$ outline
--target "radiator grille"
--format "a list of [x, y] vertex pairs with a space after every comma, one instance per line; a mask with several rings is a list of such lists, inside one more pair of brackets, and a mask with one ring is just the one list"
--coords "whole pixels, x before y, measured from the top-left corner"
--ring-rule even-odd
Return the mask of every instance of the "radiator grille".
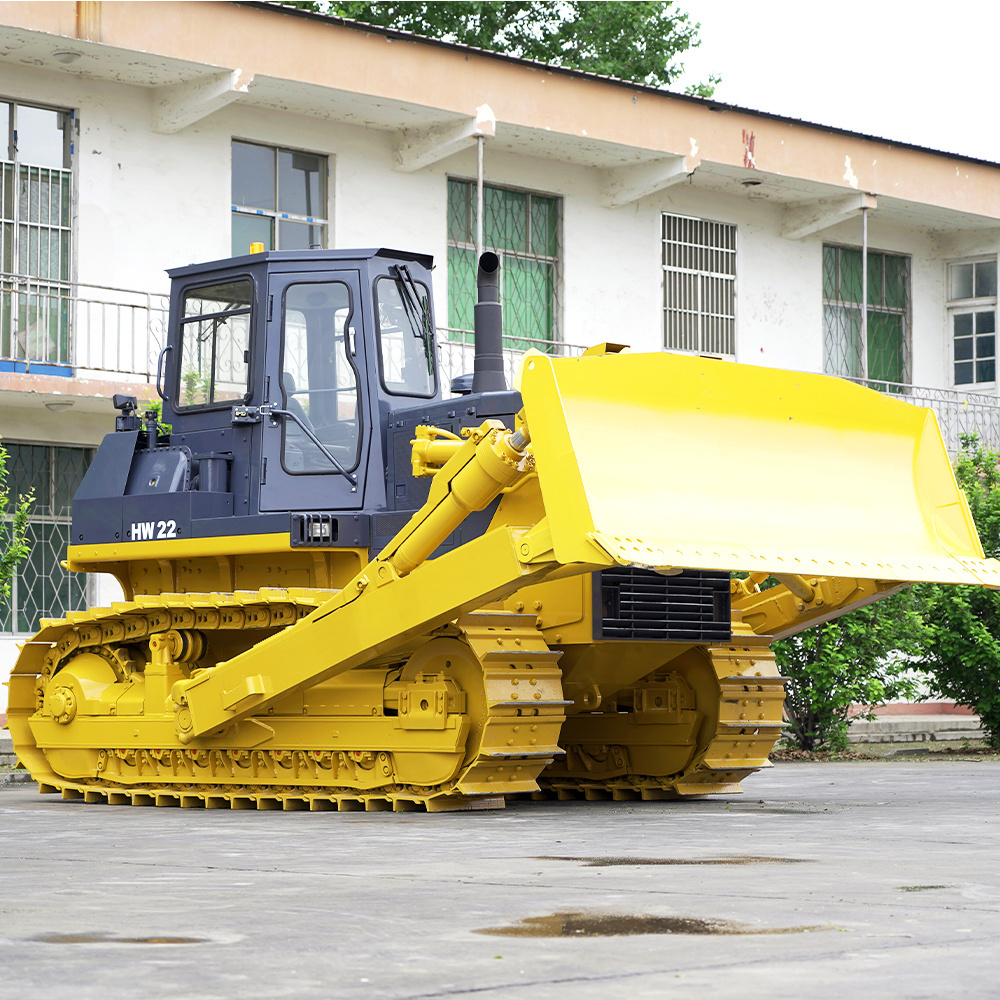
[[730, 601], [730, 578], [727, 571], [684, 570], [679, 575], [666, 577], [649, 570], [614, 567], [595, 574], [595, 638], [613, 638], [702, 642], [728, 642], [731, 637]]

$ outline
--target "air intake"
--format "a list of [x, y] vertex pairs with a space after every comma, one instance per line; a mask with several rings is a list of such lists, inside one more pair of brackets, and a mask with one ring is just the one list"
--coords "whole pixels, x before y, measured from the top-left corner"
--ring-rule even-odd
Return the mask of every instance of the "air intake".
[[502, 311], [499, 286], [500, 270], [500, 258], [488, 250], [480, 256], [477, 277], [478, 301], [474, 308], [475, 345], [474, 350], [474, 373], [471, 392], [505, 391], [507, 387], [505, 378], [502, 344]]

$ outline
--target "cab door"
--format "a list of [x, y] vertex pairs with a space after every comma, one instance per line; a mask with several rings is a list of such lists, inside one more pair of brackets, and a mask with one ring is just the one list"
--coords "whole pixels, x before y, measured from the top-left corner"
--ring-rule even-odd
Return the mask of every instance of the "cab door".
[[266, 373], [260, 473], [260, 511], [355, 510], [362, 505], [363, 479], [371, 437], [365, 397], [367, 363], [358, 271], [329, 272], [274, 274], [269, 277], [265, 343]]

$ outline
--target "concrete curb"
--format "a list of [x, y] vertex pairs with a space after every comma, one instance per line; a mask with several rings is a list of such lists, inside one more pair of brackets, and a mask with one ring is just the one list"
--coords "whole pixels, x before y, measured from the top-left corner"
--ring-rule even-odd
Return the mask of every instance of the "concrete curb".
[[0, 787], [25, 784], [34, 784], [35, 782], [29, 772], [25, 771], [0, 771]]
[[895, 715], [880, 718], [870, 722], [861, 720], [850, 723], [849, 738], [851, 743], [900, 743], [965, 740], [982, 741], [986, 735], [977, 716], [939, 715]]
[[0, 732], [0, 787], [16, 784], [30, 783], [34, 781], [29, 772], [22, 770], [14, 770], [17, 764], [17, 758], [9, 734]]

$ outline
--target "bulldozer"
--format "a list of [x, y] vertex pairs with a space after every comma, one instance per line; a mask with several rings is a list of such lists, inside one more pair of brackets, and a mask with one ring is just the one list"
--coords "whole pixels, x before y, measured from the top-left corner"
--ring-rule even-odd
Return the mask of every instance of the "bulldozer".
[[783, 682], [770, 643], [877, 600], [915, 581], [999, 586], [1000, 564], [985, 558], [932, 412], [839, 379], [669, 353], [642, 354], [605, 342], [574, 358], [526, 353], [511, 387], [504, 376], [499, 258], [489, 251], [479, 258], [473, 371], [442, 388], [428, 255], [372, 249], [268, 251], [172, 270], [169, 332], [155, 378], [162, 409], [140, 411], [134, 396], [115, 396], [116, 428], [104, 438], [74, 499], [68, 570], [114, 575], [124, 600], [46, 621], [21, 650], [10, 681], [8, 723], [19, 759], [46, 792], [91, 802], [266, 809], [437, 811], [502, 807], [509, 796], [643, 800], [731, 793], [762, 767], [782, 730]]

